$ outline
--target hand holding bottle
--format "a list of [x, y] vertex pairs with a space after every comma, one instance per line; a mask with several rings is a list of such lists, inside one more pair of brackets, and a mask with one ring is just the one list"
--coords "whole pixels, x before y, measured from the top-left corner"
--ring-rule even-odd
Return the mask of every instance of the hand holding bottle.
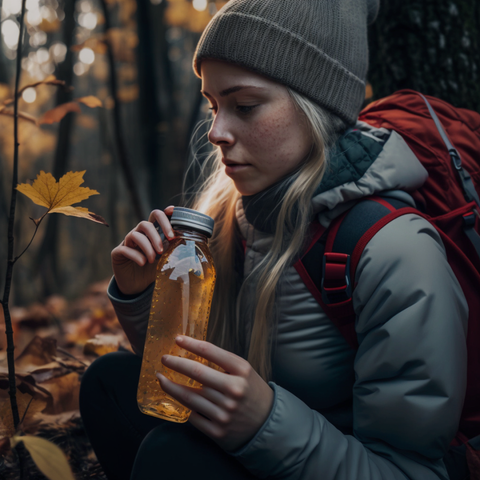
[[188, 421], [227, 451], [235, 451], [252, 439], [267, 419], [272, 408], [274, 396], [273, 390], [258, 374], [246, 360], [211, 343], [194, 339], [186, 336], [178, 336], [175, 341], [182, 348], [223, 368], [225, 372], [218, 371], [204, 364], [185, 358], [181, 358], [170, 355], [163, 355], [162, 362], [165, 366], [202, 384], [201, 389], [180, 385], [158, 373], [157, 376], [161, 383], [162, 389], [192, 411]]
[[155, 281], [157, 259], [157, 255], [163, 252], [162, 238], [154, 225], [155, 220], [167, 238], [172, 238], [173, 232], [168, 216], [172, 215], [174, 207], [169, 205], [164, 211], [158, 210], [153, 210], [150, 215], [148, 221], [142, 221], [126, 235], [124, 241], [112, 251], [111, 255], [113, 271], [118, 287], [123, 294], [130, 295], [140, 293]]

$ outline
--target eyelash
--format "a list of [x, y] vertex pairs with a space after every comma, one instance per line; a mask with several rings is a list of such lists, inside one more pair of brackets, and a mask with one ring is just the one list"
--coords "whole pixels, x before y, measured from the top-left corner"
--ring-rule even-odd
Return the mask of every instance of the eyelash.
[[[246, 106], [238, 105], [236, 108], [239, 113], [246, 115], [250, 113], [255, 108], [259, 106], [260, 105]], [[216, 107], [210, 107], [209, 110], [213, 111], [215, 114]]]

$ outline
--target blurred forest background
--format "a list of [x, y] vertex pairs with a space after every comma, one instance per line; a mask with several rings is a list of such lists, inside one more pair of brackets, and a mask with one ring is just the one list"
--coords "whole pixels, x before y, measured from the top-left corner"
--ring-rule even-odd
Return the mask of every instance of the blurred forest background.
[[[189, 153], [189, 138], [198, 119], [202, 118], [200, 84], [191, 69], [191, 57], [201, 32], [212, 16], [226, 2], [146, 0], [28, 0], [22, 66], [21, 86], [43, 80], [51, 75], [73, 87], [73, 91], [65, 91], [48, 85], [24, 90], [18, 109], [36, 117], [57, 105], [79, 97], [94, 95], [102, 101], [103, 108], [90, 109], [82, 106], [82, 113], [69, 113], [60, 123], [39, 127], [20, 119], [20, 154], [19, 183], [33, 180], [41, 169], [52, 173], [57, 180], [68, 171], [86, 170], [85, 185], [102, 194], [84, 204], [102, 216], [109, 222], [110, 228], [51, 214], [39, 230], [37, 237], [15, 270], [12, 304], [24, 305], [56, 293], [70, 298], [78, 296], [90, 283], [110, 276], [110, 251], [138, 221], [147, 217], [152, 208], [165, 208], [169, 203], [179, 204], [183, 176]], [[12, 97], [21, 0], [3, 0], [1, 10], [0, 101]], [[10, 201], [13, 148], [13, 122], [11, 117], [0, 116], [0, 232], [5, 232]], [[15, 235], [17, 251], [28, 243], [34, 229], [30, 216], [37, 218], [41, 209], [33, 206], [27, 198], [18, 196]], [[6, 235], [0, 235], [0, 265], [6, 265]]]
[[[190, 139], [196, 123], [206, 117], [207, 110], [199, 92], [200, 82], [192, 72], [191, 59], [200, 34], [212, 16], [226, 2], [209, 0], [27, 0], [26, 27], [22, 57], [21, 86], [54, 76], [74, 88], [69, 91], [46, 85], [23, 91], [19, 109], [36, 117], [57, 105], [83, 96], [94, 95], [102, 101], [104, 107], [91, 109], [83, 106], [80, 113], [68, 113], [60, 123], [39, 126], [20, 120], [20, 184], [34, 179], [40, 170], [52, 173], [57, 179], [69, 171], [86, 170], [85, 185], [101, 193], [84, 204], [107, 220], [110, 228], [58, 215], [50, 215], [41, 227], [34, 242], [16, 267], [11, 304], [26, 305], [56, 293], [70, 299], [79, 296], [90, 283], [110, 277], [110, 251], [138, 221], [147, 217], [152, 209], [180, 203], [182, 180], [191, 154]], [[457, 106], [480, 110], [480, 104], [480, 3], [475, 0], [396, 0], [383, 3], [379, 17], [370, 30], [371, 52], [370, 84], [366, 97], [372, 99], [387, 95], [401, 88], [411, 88], [443, 98]], [[12, 97], [21, 0], [2, 0], [1, 10], [0, 101]], [[6, 263], [6, 228], [10, 201], [13, 148], [13, 120], [9, 116], [0, 116], [0, 273]], [[18, 198], [15, 233], [17, 252], [27, 244], [35, 227], [28, 217], [37, 218], [41, 210], [20, 194]], [[0, 290], [4, 280], [3, 272], [0, 276]]]

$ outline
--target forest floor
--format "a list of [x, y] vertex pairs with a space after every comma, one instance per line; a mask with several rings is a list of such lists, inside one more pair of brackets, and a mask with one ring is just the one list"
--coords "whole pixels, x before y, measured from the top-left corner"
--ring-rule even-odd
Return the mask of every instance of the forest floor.
[[[17, 393], [21, 422], [19, 430], [14, 431], [8, 391], [8, 371], [6, 355], [6, 343], [3, 313], [0, 309], [0, 478], [7, 480], [21, 480], [17, 449], [11, 449], [9, 438], [18, 433], [42, 437], [58, 445], [65, 453], [76, 480], [91, 479], [106, 480], [85, 433], [79, 412], [78, 399], [81, 377], [88, 366], [98, 356], [121, 349], [131, 349], [106, 294], [107, 281], [92, 285], [83, 297], [71, 303], [58, 296], [49, 297], [42, 303], [34, 304], [27, 308], [10, 308], [14, 331]], [[23, 477], [32, 480], [42, 480], [46, 478], [38, 469], [24, 447], [19, 447], [23, 453]]]

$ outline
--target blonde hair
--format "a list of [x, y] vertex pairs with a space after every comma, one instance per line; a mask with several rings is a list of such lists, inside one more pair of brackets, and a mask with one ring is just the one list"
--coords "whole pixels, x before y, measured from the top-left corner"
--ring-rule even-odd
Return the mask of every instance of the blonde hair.
[[312, 147], [310, 153], [298, 169], [288, 180], [289, 183], [280, 206], [271, 248], [260, 263], [243, 282], [240, 289], [235, 271], [235, 260], [236, 250], [242, 247], [235, 213], [237, 202], [241, 196], [237, 191], [233, 182], [224, 172], [220, 149], [215, 149], [201, 164], [200, 177], [204, 177], [190, 207], [214, 217], [215, 229], [210, 245], [217, 272], [217, 278], [208, 331], [208, 340], [232, 352], [243, 354], [241, 341], [244, 329], [239, 307], [246, 284], [255, 285], [256, 296], [252, 313], [253, 323], [248, 354], [248, 360], [256, 371], [267, 381], [271, 375], [271, 346], [276, 289], [281, 275], [295, 260], [302, 248], [312, 219], [311, 199], [325, 172], [329, 147], [333, 144], [337, 133], [346, 127], [343, 121], [300, 94], [286, 87], [295, 105], [303, 114], [309, 126], [312, 140]]

